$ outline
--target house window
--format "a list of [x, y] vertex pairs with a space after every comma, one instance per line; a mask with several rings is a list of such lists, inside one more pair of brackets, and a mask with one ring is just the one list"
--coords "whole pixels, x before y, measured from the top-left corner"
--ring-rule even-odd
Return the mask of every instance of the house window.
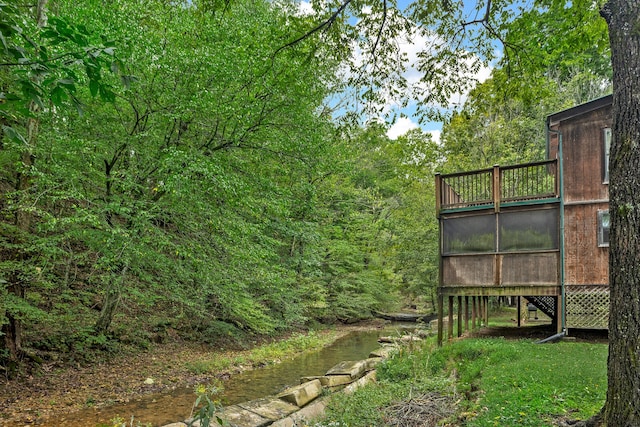
[[598, 224], [598, 247], [608, 247], [609, 245], [610, 219], [609, 210], [599, 210], [597, 214]]
[[611, 128], [605, 128], [603, 131], [603, 183], [608, 184], [609, 182], [609, 161], [611, 138], [612, 133], [611, 132]]

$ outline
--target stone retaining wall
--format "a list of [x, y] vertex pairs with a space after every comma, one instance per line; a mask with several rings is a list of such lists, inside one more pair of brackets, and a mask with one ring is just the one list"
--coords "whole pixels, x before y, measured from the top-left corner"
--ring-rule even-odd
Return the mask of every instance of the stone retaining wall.
[[[323, 376], [302, 378], [300, 385], [289, 388], [280, 394], [233, 405], [224, 408], [222, 412], [215, 414], [234, 427], [295, 427], [322, 415], [326, 406], [327, 397], [321, 396], [324, 390], [337, 391], [351, 393], [357, 388], [375, 379], [375, 366], [399, 348], [399, 341], [384, 345], [370, 354], [368, 359], [357, 361], [344, 361], [333, 367]], [[169, 424], [163, 427], [187, 427], [188, 421]], [[221, 427], [219, 423], [212, 421], [211, 427]], [[199, 427], [200, 423], [196, 421], [192, 426]]]

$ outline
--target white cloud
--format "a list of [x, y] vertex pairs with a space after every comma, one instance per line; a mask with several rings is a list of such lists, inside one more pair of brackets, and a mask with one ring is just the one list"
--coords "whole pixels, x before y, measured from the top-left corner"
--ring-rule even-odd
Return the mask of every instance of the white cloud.
[[[470, 76], [475, 83], [474, 86], [487, 80], [491, 75], [493, 68], [489, 67], [481, 66], [479, 70], [472, 76]], [[449, 99], [449, 106], [460, 106], [464, 105], [468, 97], [468, 91], [464, 93], [453, 93]]]
[[310, 3], [306, 1], [300, 1], [298, 5], [298, 13], [300, 16], [304, 16], [314, 14], [313, 9], [311, 3]]
[[387, 130], [387, 136], [391, 139], [396, 139], [400, 136], [406, 134], [409, 130], [419, 128], [418, 124], [413, 121], [409, 118], [405, 117], [401, 117]]
[[[405, 135], [408, 131], [421, 127], [415, 122], [407, 117], [402, 117], [395, 122], [387, 131], [386, 135], [391, 139], [394, 140], [401, 136]], [[441, 129], [434, 129], [432, 130], [423, 130], [424, 134], [425, 133], [431, 134], [431, 139], [439, 145], [440, 143]]]
[[[418, 125], [418, 119], [415, 114], [418, 99], [411, 99], [415, 93], [412, 89], [426, 93], [433, 93], [438, 82], [422, 82], [423, 74], [418, 68], [422, 58], [447, 42], [441, 38], [419, 30], [416, 26], [406, 32], [398, 35], [393, 41], [398, 49], [397, 57], [406, 59], [406, 69], [402, 70], [398, 69], [398, 75], [406, 81], [408, 89], [398, 92], [384, 86], [376, 88], [381, 99], [382, 103], [377, 106], [379, 114], [378, 120], [382, 122], [388, 117], [403, 114], [409, 118], [402, 118], [392, 125], [387, 134], [390, 138], [394, 139], [412, 129], [424, 126]], [[429, 105], [442, 111], [454, 109], [464, 104], [468, 96], [468, 91], [473, 85], [461, 93], [451, 93], [447, 98], [446, 105]], [[459, 80], [480, 83], [488, 79], [493, 67], [480, 66], [478, 71], [467, 76], [458, 76]], [[365, 58], [362, 51], [355, 41], [352, 50], [352, 65], [356, 67], [367, 67]], [[351, 96], [347, 102], [350, 108], [358, 109], [364, 105], [354, 91], [347, 92], [345, 99]], [[299, 5], [300, 13], [310, 14], [313, 10], [310, 3], [306, 0], [300, 0]], [[476, 58], [472, 57], [459, 60], [464, 61], [461, 69], [470, 68]], [[353, 77], [350, 70], [346, 65], [338, 71], [346, 78]], [[435, 141], [439, 142], [441, 133], [439, 129], [425, 131], [431, 133]], [[364, 6], [362, 11], [365, 15], [373, 13], [370, 7]], [[375, 119], [373, 116], [366, 119]]]
[[[381, 116], [402, 113], [411, 116], [408, 111], [415, 111], [418, 99], [411, 99], [415, 90], [424, 94], [432, 93], [437, 89], [436, 85], [443, 84], [438, 82], [422, 82], [423, 74], [418, 68], [422, 56], [427, 52], [431, 51], [436, 46], [441, 46], [445, 41], [438, 37], [422, 33], [415, 27], [410, 32], [398, 36], [395, 41], [398, 51], [398, 58], [406, 58], [407, 67], [400, 74], [407, 84], [408, 89], [396, 94], [389, 87], [377, 87], [378, 94], [382, 99], [382, 105], [378, 105]], [[446, 105], [431, 105], [434, 109], [443, 110], [451, 110], [461, 106], [465, 103], [468, 96], [468, 92], [475, 84], [483, 82], [489, 78], [493, 67], [480, 66], [476, 73], [456, 77], [461, 81], [465, 80], [472, 84], [463, 92], [451, 93], [447, 98]], [[396, 123], [390, 130], [390, 135], [400, 135], [406, 131], [409, 122], [415, 124], [410, 128], [417, 127], [418, 118], [407, 120]], [[360, 49], [355, 47], [353, 62], [356, 66], [362, 66], [365, 60]], [[459, 59], [464, 62], [462, 68], [471, 68], [476, 58]], [[345, 74], [349, 74], [348, 70]]]
[[440, 145], [441, 131], [441, 130], [437, 129], [439, 130], [428, 130], [424, 132], [429, 133], [430, 133], [432, 137], [432, 140], [438, 145]]

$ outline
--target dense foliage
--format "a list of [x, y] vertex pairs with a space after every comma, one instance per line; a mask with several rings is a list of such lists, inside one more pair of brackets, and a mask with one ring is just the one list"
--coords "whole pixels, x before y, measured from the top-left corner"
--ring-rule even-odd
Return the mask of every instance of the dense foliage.
[[[389, 33], [378, 33], [379, 5], [361, 15], [352, 34], [349, 19], [336, 19], [321, 31], [312, 31], [322, 13], [316, 4], [316, 15], [300, 14], [296, 2], [263, 0], [166, 2], [40, 0], [35, 7], [27, 2], [1, 6], [2, 48], [0, 114], [3, 130], [0, 142], [0, 226], [3, 251], [0, 261], [0, 322], [3, 336], [2, 359], [13, 370], [19, 357], [63, 352], [74, 358], [128, 344], [139, 346], [177, 336], [210, 343], [249, 333], [268, 334], [316, 322], [353, 321], [409, 301], [433, 302], [437, 280], [437, 223], [434, 217], [433, 171], [449, 171], [537, 159], [544, 155], [544, 115], [609, 89], [603, 29], [580, 14], [589, 30], [581, 49], [568, 45], [514, 44], [536, 30], [551, 15], [573, 13], [551, 7], [525, 15], [502, 28], [507, 53], [488, 81], [472, 90], [463, 108], [446, 121], [441, 145], [418, 129], [392, 141], [381, 123], [339, 120], [340, 116], [354, 117], [335, 96], [346, 93], [375, 110], [382, 98], [407, 101], [409, 88], [402, 78], [406, 62], [397, 50], [399, 38], [431, 35], [433, 19], [416, 8], [411, 17], [389, 12]], [[472, 83], [465, 73], [478, 68], [482, 57], [459, 49], [455, 56], [441, 48], [418, 65], [439, 71], [417, 89], [427, 110]], [[524, 87], [509, 77], [517, 71], [532, 84]], [[458, 34], [445, 24], [441, 34], [455, 38]], [[542, 65], [551, 61], [554, 72], [545, 72]], [[348, 42], [357, 32], [360, 45]]]
[[452, 171], [486, 168], [495, 164], [508, 165], [545, 159], [546, 153], [546, 116], [611, 93], [611, 67], [606, 25], [598, 16], [598, 11], [591, 2], [573, 2], [567, 5], [545, 0], [536, 8], [522, 12], [503, 25], [502, 44], [504, 51], [489, 79], [473, 88], [463, 107], [455, 112], [447, 119], [443, 128], [443, 150], [447, 159], [445, 170]]
[[[397, 304], [397, 290], [406, 288], [410, 297], [420, 296], [435, 283], [435, 224], [430, 212], [434, 161], [422, 152], [435, 150], [429, 136], [416, 131], [400, 141], [389, 141], [382, 126], [373, 125], [352, 132], [333, 123], [327, 99], [341, 87], [337, 72], [340, 57], [327, 61], [327, 47], [313, 38], [288, 49], [278, 50], [309, 19], [296, 14], [292, 4], [250, 0], [232, 3], [198, 2], [182, 4], [152, 1], [123, 1], [56, 2], [41, 11], [49, 16], [37, 25], [29, 8], [16, 7], [3, 16], [16, 30], [4, 37], [3, 135], [1, 148], [2, 236], [3, 252], [0, 267], [4, 361], [61, 351], [76, 359], [123, 344], [143, 345], [175, 335], [211, 343], [249, 333], [269, 334], [318, 321], [352, 321]], [[49, 37], [62, 27], [69, 37]], [[30, 60], [11, 59], [20, 52]], [[51, 62], [51, 55], [70, 60]]]

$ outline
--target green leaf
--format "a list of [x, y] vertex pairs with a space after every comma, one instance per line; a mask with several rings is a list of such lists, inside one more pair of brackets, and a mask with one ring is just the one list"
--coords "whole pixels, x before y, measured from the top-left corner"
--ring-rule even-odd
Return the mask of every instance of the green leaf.
[[75, 96], [71, 93], [67, 93], [67, 94], [70, 98], [72, 103], [76, 110], [79, 116], [82, 116], [84, 113], [83, 105], [81, 101]]
[[100, 84], [97, 80], [91, 79], [89, 82], [89, 87], [91, 95], [91, 96], [95, 97], [97, 95], [100, 88]]
[[12, 127], [4, 125], [2, 128], [5, 135], [11, 140], [19, 144], [26, 145], [27, 145], [27, 141], [25, 139], [22, 135], [22, 134], [17, 131]]
[[114, 102], [115, 100], [115, 93], [111, 90], [109, 86], [102, 84], [99, 87], [99, 91], [100, 97], [103, 101], [110, 102]]
[[70, 78], [65, 78], [67, 79], [60, 79], [58, 80], [58, 84], [65, 86], [71, 86], [75, 87], [75, 80], [74, 80]]
[[52, 89], [50, 96], [50, 98], [53, 104], [57, 106], [62, 106], [64, 103], [68, 98], [66, 91], [60, 86], [57, 86]]
[[5, 52], [8, 53], [8, 45], [6, 40], [2, 31], [0, 31], [0, 42], [1, 42]]

